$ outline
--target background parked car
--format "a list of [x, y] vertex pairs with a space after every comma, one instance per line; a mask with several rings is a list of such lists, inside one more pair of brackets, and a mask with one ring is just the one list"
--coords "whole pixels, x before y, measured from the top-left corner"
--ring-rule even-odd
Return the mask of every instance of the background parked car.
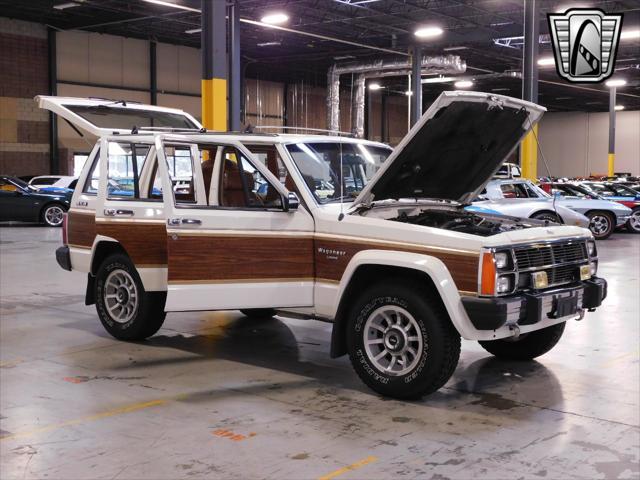
[[542, 220], [569, 225], [579, 226], [585, 228], [589, 228], [590, 220], [585, 216], [575, 211], [560, 205], [553, 205], [553, 199], [541, 199], [534, 198], [517, 201], [509, 199], [487, 200], [480, 199], [471, 205], [479, 210], [470, 210], [482, 213], [494, 213], [514, 217]]
[[[626, 226], [627, 230], [633, 233], [640, 233], [640, 194], [631, 189], [628, 196], [600, 196], [596, 189], [591, 190], [586, 185], [570, 183], [550, 183], [546, 182], [540, 184], [540, 187], [549, 194], [565, 197], [574, 197], [592, 199], [603, 199], [616, 202], [632, 209], [631, 215], [627, 221]], [[616, 191], [623, 193], [627, 193], [627, 187], [624, 189], [617, 188]]]
[[51, 226], [61, 226], [64, 219], [64, 213], [70, 208], [71, 193], [47, 193], [15, 177], [0, 176], [0, 221], [18, 221], [41, 222]]
[[561, 205], [584, 215], [590, 219], [589, 228], [596, 239], [607, 239], [617, 226], [624, 226], [631, 215], [631, 210], [623, 205], [608, 200], [571, 197], [553, 197], [539, 187], [527, 180], [509, 179], [502, 180], [496, 179], [488, 183], [484, 195], [491, 200], [512, 199], [516, 202], [526, 199], [554, 199], [553, 205]]
[[65, 176], [49, 175], [47, 176], [37, 176], [30, 179], [28, 183], [31, 185], [36, 187], [45, 192], [62, 193], [73, 192], [77, 183], [77, 178], [72, 176]]

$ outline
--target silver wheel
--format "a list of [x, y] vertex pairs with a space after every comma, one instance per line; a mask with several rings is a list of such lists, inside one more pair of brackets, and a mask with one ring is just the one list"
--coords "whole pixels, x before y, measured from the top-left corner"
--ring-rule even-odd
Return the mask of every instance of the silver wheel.
[[400, 376], [409, 373], [418, 363], [423, 350], [423, 341], [421, 329], [417, 322], [409, 312], [402, 308], [394, 305], [387, 305], [377, 309], [370, 314], [366, 321], [363, 332], [365, 349], [369, 360], [376, 368], [387, 375], [394, 376]]
[[589, 227], [593, 234], [597, 236], [601, 236], [607, 234], [611, 227], [610, 219], [606, 215], [600, 214], [596, 214], [591, 217]]
[[130, 321], [136, 313], [138, 308], [138, 293], [136, 285], [130, 274], [124, 270], [120, 269], [114, 269], [108, 276], [105, 283], [104, 294], [104, 303], [109, 315], [115, 322], [124, 324]]
[[60, 226], [63, 222], [64, 217], [64, 213], [65, 213], [63, 208], [57, 205], [53, 205], [46, 208], [44, 212], [44, 219], [47, 224], [51, 226]]
[[638, 209], [633, 211], [629, 219], [628, 220], [628, 224], [632, 230], [636, 232], [640, 232], [640, 209]]

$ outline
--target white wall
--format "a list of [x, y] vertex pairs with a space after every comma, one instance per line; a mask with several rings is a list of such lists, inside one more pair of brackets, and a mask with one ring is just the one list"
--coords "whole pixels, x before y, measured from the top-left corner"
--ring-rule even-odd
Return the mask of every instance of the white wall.
[[[569, 113], [546, 113], [541, 122], [539, 130], [540, 144], [553, 176], [563, 177], [586, 176], [593, 174], [606, 174], [608, 158], [608, 129], [609, 121], [607, 112], [597, 113], [571, 112]], [[616, 130], [616, 143], [615, 172], [630, 172], [635, 175], [640, 175], [640, 111], [617, 111]], [[538, 162], [538, 176], [546, 176], [546, 170], [540, 156]]]

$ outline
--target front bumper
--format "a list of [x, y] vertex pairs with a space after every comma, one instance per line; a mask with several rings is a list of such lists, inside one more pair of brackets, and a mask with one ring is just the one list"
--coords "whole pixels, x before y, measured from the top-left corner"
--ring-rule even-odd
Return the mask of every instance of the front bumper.
[[72, 270], [71, 264], [70, 251], [68, 245], [60, 246], [56, 251], [56, 260], [60, 267], [68, 271]]
[[462, 303], [474, 327], [479, 330], [495, 330], [506, 325], [533, 325], [545, 319], [561, 318], [580, 315], [584, 309], [591, 310], [600, 306], [607, 294], [607, 281], [596, 276], [575, 285], [550, 290], [537, 293], [527, 293], [506, 297], [494, 297], [490, 298], [474, 297], [462, 297]]

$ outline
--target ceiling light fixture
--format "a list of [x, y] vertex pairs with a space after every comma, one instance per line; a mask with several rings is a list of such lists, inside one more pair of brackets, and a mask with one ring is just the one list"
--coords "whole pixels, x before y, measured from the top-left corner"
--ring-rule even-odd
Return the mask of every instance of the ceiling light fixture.
[[624, 40], [635, 39], [640, 39], [640, 29], [637, 29], [633, 30], [626, 30], [621, 32], [620, 39]]
[[425, 84], [440, 83], [444, 83], [453, 81], [456, 79], [453, 77], [433, 77], [429, 78], [421, 79], [421, 83]]
[[622, 79], [611, 79], [604, 83], [608, 87], [620, 87], [626, 85], [626, 80]]
[[145, 2], [170, 7], [176, 8], [188, 11], [200, 13], [201, 11], [200, 9], [194, 8], [179, 4], [163, 0], [144, 0]]
[[624, 105], [616, 105], [615, 108], [616, 111], [620, 111], [625, 109]]
[[368, 88], [373, 91], [382, 89], [383, 88], [380, 84], [376, 83], [373, 83], [369, 84]]
[[545, 57], [538, 59], [537, 64], [540, 66], [550, 66], [555, 65], [555, 59], [552, 57]]
[[445, 51], [452, 51], [465, 50], [469, 48], [465, 46], [452, 46], [454, 47], [449, 47], [442, 49]]
[[272, 13], [266, 15], [261, 18], [261, 22], [270, 25], [277, 25], [282, 24], [288, 21], [289, 16], [284, 13], [280, 12]]
[[66, 2], [68, 3], [57, 4], [59, 5], [54, 5], [53, 8], [57, 10], [64, 10], [68, 8], [76, 7], [80, 6], [80, 3], [76, 2]]
[[414, 93], [410, 90], [408, 90], [403, 93], [407, 96], [412, 96], [413, 94]]
[[462, 80], [454, 83], [454, 86], [457, 88], [469, 88], [473, 86], [473, 81], [469, 80]]
[[282, 42], [278, 41], [268, 41], [270, 42], [265, 42], [256, 44], [257, 47], [279, 46], [280, 46]]
[[415, 30], [414, 35], [419, 38], [431, 38], [439, 36], [443, 34], [443, 29], [439, 27], [435, 26], [428, 26], [426, 27], [421, 27]]
[[504, 87], [502, 88], [495, 88], [491, 89], [492, 92], [503, 91], [508, 91], [511, 89], [509, 88]]
[[202, 29], [200, 28], [197, 28], [193, 29], [187, 30], [183, 33], [189, 34], [192, 34], [201, 33]]

